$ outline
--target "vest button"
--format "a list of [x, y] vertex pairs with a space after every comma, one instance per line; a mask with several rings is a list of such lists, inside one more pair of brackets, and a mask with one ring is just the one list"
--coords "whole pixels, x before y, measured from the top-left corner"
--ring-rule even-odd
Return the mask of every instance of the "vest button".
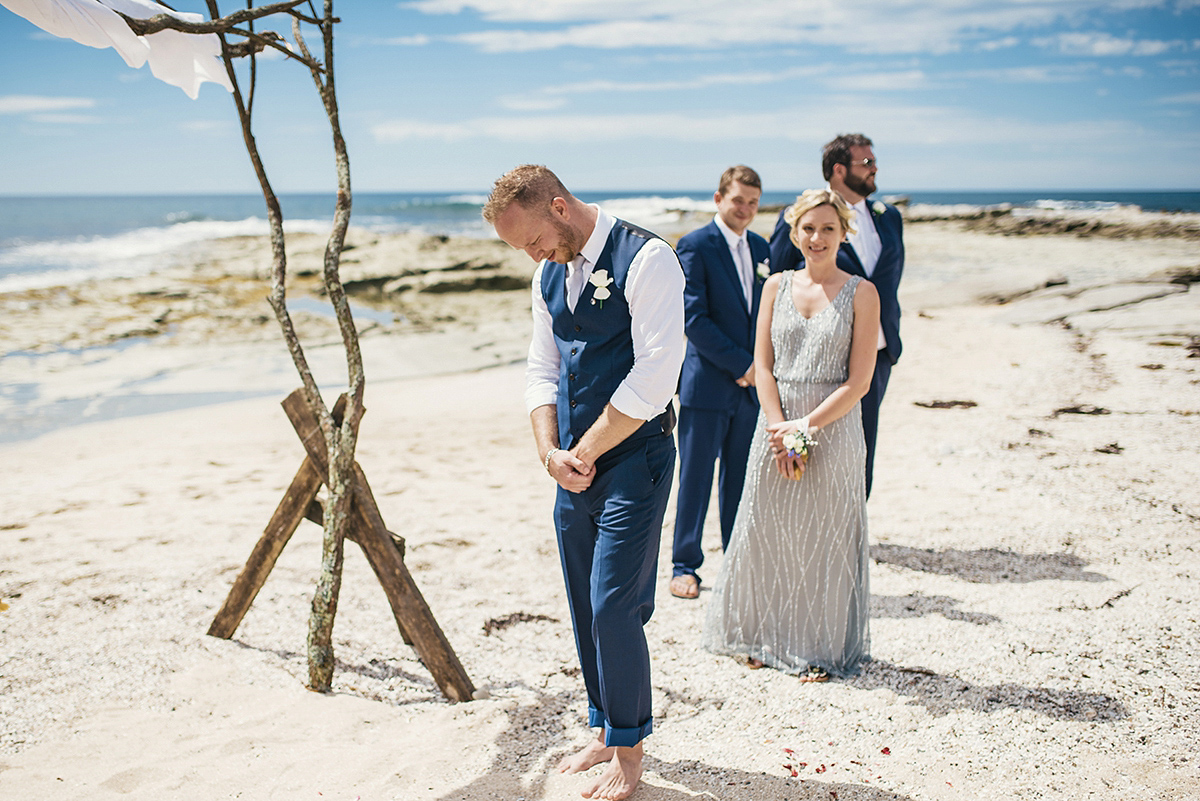
[[571, 355], [573, 355], [577, 354], [577, 348], [572, 348], [570, 352]]
[[572, 381], [576, 380], [576, 374], [572, 373], [568, 375], [569, 380]]
[[577, 332], [581, 331], [581, 326], [575, 324], [574, 329]]
[[571, 400], [569, 404], [571, 408], [576, 408], [577, 404], [576, 400]]

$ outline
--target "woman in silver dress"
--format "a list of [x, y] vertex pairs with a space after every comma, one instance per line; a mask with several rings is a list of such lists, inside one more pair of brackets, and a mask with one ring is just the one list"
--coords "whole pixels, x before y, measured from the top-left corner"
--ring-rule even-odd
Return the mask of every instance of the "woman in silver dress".
[[[869, 655], [868, 614], [868, 556], [864, 469], [865, 449], [859, 402], [870, 384], [879, 336], [879, 298], [873, 284], [836, 267], [838, 247], [852, 227], [852, 211], [833, 190], [807, 190], [787, 212], [792, 239], [805, 258], [805, 269], [772, 275], [764, 285], [757, 326], [755, 364], [762, 434], [753, 444], [738, 516], [708, 610], [703, 640], [706, 649], [744, 659], [753, 667], [770, 666], [813, 682], [854, 672], [858, 662]], [[814, 440], [806, 462], [795, 454], [800, 433]]]

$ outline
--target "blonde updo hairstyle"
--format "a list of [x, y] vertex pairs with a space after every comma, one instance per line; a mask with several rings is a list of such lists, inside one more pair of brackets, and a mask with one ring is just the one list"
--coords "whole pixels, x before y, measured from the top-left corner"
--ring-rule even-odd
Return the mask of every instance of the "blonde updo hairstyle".
[[844, 234], [856, 233], [852, 223], [855, 213], [841, 196], [831, 189], [810, 189], [804, 191], [797, 199], [785, 212], [784, 218], [790, 227], [790, 238], [793, 244], [800, 248], [800, 243], [797, 231], [797, 224], [803, 216], [810, 211], [821, 206], [826, 205], [833, 207], [841, 223]]

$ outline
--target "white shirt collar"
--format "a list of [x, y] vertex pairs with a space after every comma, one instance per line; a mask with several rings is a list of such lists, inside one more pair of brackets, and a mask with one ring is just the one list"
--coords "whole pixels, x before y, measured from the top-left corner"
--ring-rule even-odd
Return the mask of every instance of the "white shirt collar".
[[735, 251], [739, 241], [744, 241], [746, 238], [744, 230], [740, 235], [734, 232], [723, 220], [718, 213], [714, 217], [714, 221], [724, 237], [731, 251]]
[[607, 213], [596, 204], [589, 204], [597, 213], [597, 219], [592, 232], [587, 241], [579, 253], [591, 265], [596, 264], [607, 242], [609, 235], [616, 223], [616, 219]]

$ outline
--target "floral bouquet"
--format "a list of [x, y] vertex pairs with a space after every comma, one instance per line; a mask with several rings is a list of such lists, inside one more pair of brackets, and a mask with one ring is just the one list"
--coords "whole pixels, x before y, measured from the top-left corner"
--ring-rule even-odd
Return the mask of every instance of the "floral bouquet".
[[[807, 431], [802, 429], [783, 434], [782, 443], [786, 449], [789, 457], [802, 465], [806, 464], [810, 456], [812, 450], [817, 444], [816, 440]], [[798, 480], [803, 476], [803, 472], [797, 470], [793, 472], [793, 480]]]

